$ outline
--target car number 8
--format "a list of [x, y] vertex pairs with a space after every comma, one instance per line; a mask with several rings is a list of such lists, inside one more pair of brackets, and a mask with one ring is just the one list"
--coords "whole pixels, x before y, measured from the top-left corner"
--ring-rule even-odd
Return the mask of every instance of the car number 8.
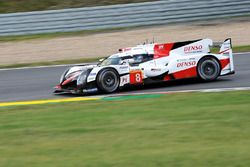
[[141, 74], [140, 73], [136, 73], [135, 78], [136, 82], [140, 83], [141, 81]]
[[130, 73], [130, 84], [141, 84], [143, 82], [142, 77], [142, 72], [140, 71], [134, 71]]

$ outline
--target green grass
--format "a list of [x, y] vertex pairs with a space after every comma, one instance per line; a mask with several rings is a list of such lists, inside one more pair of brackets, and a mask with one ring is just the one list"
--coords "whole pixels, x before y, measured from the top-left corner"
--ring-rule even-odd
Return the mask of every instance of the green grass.
[[233, 47], [233, 51], [236, 52], [249, 52], [250, 50], [250, 45], [247, 45], [243, 46], [237, 46]]
[[25, 167], [29, 166], [36, 167], [67, 167], [85, 166], [92, 167], [131, 167], [135, 166], [152, 167], [170, 166], [177, 167], [245, 167], [250, 166], [250, 91], [239, 91], [237, 92], [213, 93], [189, 93], [165, 95], [158, 98], [144, 99], [111, 100], [105, 101], [105, 100], [86, 102], [79, 102], [59, 104], [0, 108], [0, 166], [7, 167]]
[[36, 39], [50, 39], [58, 37], [76, 37], [83, 36], [100, 33], [105, 33], [119, 31], [130, 30], [135, 28], [137, 27], [125, 27], [123, 28], [115, 28], [105, 29], [87, 30], [80, 31], [68, 32], [62, 32], [52, 33], [36, 34], [26, 35], [8, 36], [0, 36], [0, 42], [5, 42], [20, 41], [24, 41]]
[[153, 0], [109, 0], [111, 1], [103, 0], [0, 0], [0, 13], [8, 13], [19, 12], [38, 11], [43, 10], [62, 9], [67, 8], [86, 7], [95, 6], [110, 5], [119, 4], [134, 3], [150, 1], [155, 1]]
[[[233, 46], [233, 52], [237, 53], [238, 52], [249, 52], [250, 50], [250, 45], [246, 45], [242, 46]], [[213, 53], [219, 53], [220, 48], [212, 48], [211, 51]]]

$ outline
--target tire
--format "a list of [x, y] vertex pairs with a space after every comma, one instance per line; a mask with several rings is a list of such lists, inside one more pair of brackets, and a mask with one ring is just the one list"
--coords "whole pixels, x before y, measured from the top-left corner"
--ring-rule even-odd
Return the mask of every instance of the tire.
[[199, 78], [200, 78], [205, 81], [213, 81], [217, 79], [217, 78], [220, 74], [221, 70], [219, 62], [214, 58], [208, 57], [204, 57], [206, 58], [201, 59], [198, 64], [197, 68], [198, 68], [197, 70]]
[[104, 69], [101, 71], [99, 73], [96, 80], [98, 88], [105, 93], [111, 93], [117, 90], [119, 86], [120, 80], [118, 73], [113, 69], [109, 68], [108, 69]]

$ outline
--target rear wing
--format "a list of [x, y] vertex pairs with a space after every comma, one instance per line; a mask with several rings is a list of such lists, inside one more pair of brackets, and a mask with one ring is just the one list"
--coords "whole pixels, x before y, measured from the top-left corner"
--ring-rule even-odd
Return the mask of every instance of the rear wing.
[[230, 50], [231, 49], [232, 51], [232, 45], [231, 38], [226, 39], [224, 42], [213, 42], [213, 44], [209, 47], [212, 48], [220, 48], [219, 53], [220, 54], [224, 52], [226, 52]]
[[211, 51], [214, 48], [219, 48], [219, 53], [217, 54], [222, 54], [220, 55], [229, 57], [230, 63], [230, 70], [233, 71], [234, 71], [233, 56], [232, 46], [232, 42], [231, 38], [226, 39], [224, 42], [213, 42], [213, 44], [214, 45], [210, 46]]

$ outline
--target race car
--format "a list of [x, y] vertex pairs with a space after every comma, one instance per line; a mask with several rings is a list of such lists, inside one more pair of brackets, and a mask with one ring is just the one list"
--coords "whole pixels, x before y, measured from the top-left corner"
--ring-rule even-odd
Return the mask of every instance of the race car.
[[[190, 78], [199, 78], [205, 81], [213, 81], [217, 79], [217, 77], [225, 75], [234, 74], [234, 69], [231, 38], [227, 38], [223, 43], [214, 42], [210, 39], [202, 39], [189, 41], [159, 44], [157, 43], [142, 44], [137, 46], [119, 49], [120, 51], [102, 60], [97, 64], [83, 65], [79, 65], [69, 68], [62, 74], [59, 85], [55, 86], [55, 90], [54, 93], [58, 93], [67, 92], [75, 94], [84, 94], [94, 92], [112, 93], [125, 86], [130, 85], [140, 85], [155, 82], [159, 82]], [[212, 47], [217, 47], [219, 51], [216, 53], [212, 53]]]

